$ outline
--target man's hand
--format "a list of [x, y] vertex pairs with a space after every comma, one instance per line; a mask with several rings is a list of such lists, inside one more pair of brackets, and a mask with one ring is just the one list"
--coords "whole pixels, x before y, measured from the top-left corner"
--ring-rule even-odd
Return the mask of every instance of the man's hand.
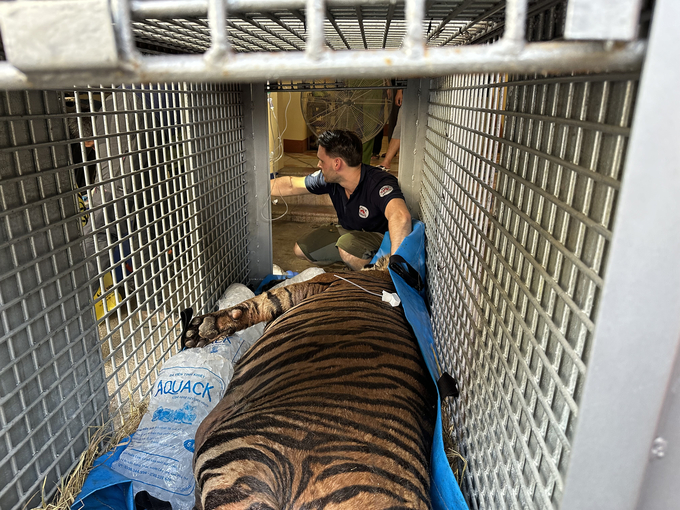
[[284, 176], [270, 180], [270, 188], [272, 196], [286, 196], [306, 194], [309, 193], [305, 185], [305, 177], [300, 177]]
[[403, 100], [403, 91], [404, 90], [400, 89], [396, 92], [395, 97], [395, 104], [400, 107], [401, 107]]
[[394, 254], [401, 243], [406, 236], [411, 233], [411, 216], [407, 208], [404, 200], [400, 198], [393, 198], [388, 204], [385, 210], [385, 216], [388, 221], [388, 227], [390, 235], [391, 249], [389, 254]]

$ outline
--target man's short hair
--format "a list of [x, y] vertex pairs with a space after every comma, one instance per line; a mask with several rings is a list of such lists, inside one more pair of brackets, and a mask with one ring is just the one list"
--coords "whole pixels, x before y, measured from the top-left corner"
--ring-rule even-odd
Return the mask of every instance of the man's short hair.
[[324, 148], [327, 154], [332, 158], [341, 157], [349, 167], [354, 167], [359, 166], [362, 162], [362, 143], [359, 137], [355, 133], [345, 130], [327, 130], [318, 137], [319, 145]]

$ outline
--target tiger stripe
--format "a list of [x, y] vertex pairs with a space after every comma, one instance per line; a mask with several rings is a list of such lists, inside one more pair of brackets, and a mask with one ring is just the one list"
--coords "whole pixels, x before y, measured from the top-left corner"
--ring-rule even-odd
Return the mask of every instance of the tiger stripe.
[[[218, 334], [264, 320], [272, 320], [263, 336], [239, 361], [225, 396], [197, 430], [194, 459], [197, 510], [273, 509], [319, 510], [354, 509], [429, 509], [429, 458], [437, 397], [411, 328], [399, 307], [393, 308], [377, 297], [327, 273], [309, 281], [271, 291], [216, 315]], [[375, 294], [395, 291], [384, 271], [342, 274]]]

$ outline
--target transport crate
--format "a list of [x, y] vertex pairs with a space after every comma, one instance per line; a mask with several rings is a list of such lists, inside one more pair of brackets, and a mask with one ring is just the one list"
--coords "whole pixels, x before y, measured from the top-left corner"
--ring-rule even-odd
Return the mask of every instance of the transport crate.
[[147, 395], [163, 361], [178, 351], [179, 311], [190, 306], [202, 313], [211, 311], [229, 283], [258, 283], [272, 268], [267, 115], [268, 91], [310, 89], [317, 80], [334, 81], [339, 88], [350, 78], [398, 78], [405, 85], [399, 178], [412, 214], [426, 223], [429, 306], [441, 369], [457, 378], [461, 396], [444, 401], [451, 421], [445, 424], [466, 462], [461, 489], [471, 509], [522, 508], [601, 509], [672, 508], [680, 495], [675, 480], [680, 464], [679, 344], [680, 334], [680, 177], [679, 164], [680, 100], [673, 90], [680, 78], [679, 47], [673, 24], [680, 16], [680, 4], [672, 0], [444, 0], [440, 2], [327, 0], [40, 0], [0, 2], [0, 404], [0, 508], [31, 508], [52, 495], [86, 448], [91, 426], [118, 427], [125, 412]]

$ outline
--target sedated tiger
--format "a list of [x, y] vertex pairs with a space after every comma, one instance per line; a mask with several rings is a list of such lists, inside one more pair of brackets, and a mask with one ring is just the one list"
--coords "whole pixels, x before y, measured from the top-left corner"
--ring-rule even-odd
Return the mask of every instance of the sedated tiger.
[[429, 509], [429, 459], [436, 408], [436, 391], [424, 363], [415, 336], [400, 307], [393, 307], [380, 299], [381, 291], [395, 292], [387, 270], [372, 270], [341, 274], [354, 285], [329, 272], [308, 281], [269, 291], [231, 308], [194, 318], [184, 335], [187, 347], [200, 346], [256, 323], [272, 320], [262, 337], [238, 362], [225, 396], [200, 425], [196, 434], [194, 460], [196, 510], [278, 509]]

